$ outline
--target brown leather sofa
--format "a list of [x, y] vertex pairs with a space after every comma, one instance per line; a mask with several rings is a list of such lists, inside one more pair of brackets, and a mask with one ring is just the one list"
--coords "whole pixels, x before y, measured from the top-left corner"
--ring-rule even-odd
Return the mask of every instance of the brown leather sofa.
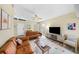
[[18, 38], [22, 40], [22, 44], [20, 45], [19, 43], [18, 45], [16, 41], [17, 37], [13, 37], [8, 40], [0, 49], [0, 54], [32, 54], [33, 52], [30, 45], [29, 41], [29, 37], [27, 36], [25, 36]]
[[[30, 44], [29, 41], [30, 40], [34, 39], [41, 35], [43, 35], [39, 32], [33, 31], [28, 30], [30, 31], [27, 31], [25, 36], [21, 36], [15, 37], [10, 38], [0, 49], [0, 54], [33, 54], [33, 52]], [[22, 40], [22, 44], [18, 44], [16, 40], [18, 39], [21, 39]]]
[[27, 32], [26, 30], [26, 36], [30, 36], [29, 37], [30, 40], [35, 39], [39, 36], [43, 34], [37, 31], [28, 30]]

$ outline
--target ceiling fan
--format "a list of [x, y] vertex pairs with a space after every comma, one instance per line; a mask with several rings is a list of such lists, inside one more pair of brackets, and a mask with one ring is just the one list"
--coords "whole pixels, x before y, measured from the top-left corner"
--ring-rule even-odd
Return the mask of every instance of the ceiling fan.
[[32, 20], [41, 20], [43, 18], [39, 17], [36, 13], [32, 18]]

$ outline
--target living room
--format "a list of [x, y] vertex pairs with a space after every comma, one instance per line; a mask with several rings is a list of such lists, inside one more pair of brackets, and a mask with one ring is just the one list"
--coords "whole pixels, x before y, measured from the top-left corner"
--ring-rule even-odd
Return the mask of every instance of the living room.
[[[30, 50], [30, 51], [26, 48], [26, 53], [21, 49], [18, 49], [18, 53], [17, 54], [47, 54], [45, 53], [50, 54], [74, 54], [79, 52], [79, 41], [78, 43], [79, 36], [78, 38], [79, 30], [79, 19], [78, 21], [79, 14], [78, 16], [79, 12], [78, 9], [79, 11], [79, 5], [71, 4], [0, 4], [0, 11], [1, 15], [0, 19], [1, 17], [0, 24], [1, 24], [0, 31], [0, 53], [5, 54], [9, 54], [13, 53], [16, 54], [16, 53], [13, 52], [16, 50], [15, 47], [11, 46], [13, 47], [12, 48], [9, 47], [8, 47], [9, 49], [4, 48], [8, 46], [10, 42], [8, 43], [6, 43], [7, 41], [11, 39], [12, 41], [15, 37], [16, 40], [19, 36], [19, 39], [15, 41], [20, 41], [20, 43], [22, 43], [21, 40], [18, 40], [21, 38], [25, 44], [24, 45], [26, 46], [26, 41], [28, 40], [29, 42], [29, 46], [28, 46]], [[43, 46], [42, 49], [37, 42], [35, 44], [36, 39], [38, 39], [42, 40], [41, 44], [40, 45], [46, 46], [45, 50]], [[6, 19], [6, 13], [9, 17], [7, 19], [7, 24], [6, 22], [2, 22], [5, 17]], [[14, 48], [14, 51], [11, 51], [13, 50], [11, 49]], [[50, 28], [51, 26], [52, 30]], [[29, 37], [29, 41], [28, 38], [28, 36]], [[19, 46], [20, 47], [22, 48], [23, 47]], [[25, 48], [23, 46], [24, 50]], [[39, 36], [42, 35], [41, 37]], [[26, 38], [27, 40], [25, 41]], [[27, 52], [29, 51], [29, 53]], [[20, 52], [21, 51], [23, 52]]]

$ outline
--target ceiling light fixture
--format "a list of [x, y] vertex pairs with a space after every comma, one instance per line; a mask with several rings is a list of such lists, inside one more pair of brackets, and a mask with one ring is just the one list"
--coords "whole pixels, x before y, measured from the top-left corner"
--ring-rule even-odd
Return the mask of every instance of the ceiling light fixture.
[[32, 20], [41, 20], [43, 18], [39, 17], [36, 13], [32, 18]]

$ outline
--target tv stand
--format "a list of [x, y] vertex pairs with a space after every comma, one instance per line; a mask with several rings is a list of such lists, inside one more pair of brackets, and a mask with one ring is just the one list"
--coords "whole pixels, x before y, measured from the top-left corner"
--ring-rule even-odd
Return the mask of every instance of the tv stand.
[[48, 38], [53, 40], [57, 40], [57, 35], [50, 33], [49, 33], [45, 36]]
[[52, 33], [48, 33], [47, 35], [46, 33], [46, 37], [50, 39], [60, 41], [58, 42], [63, 42], [63, 37], [60, 35]]

